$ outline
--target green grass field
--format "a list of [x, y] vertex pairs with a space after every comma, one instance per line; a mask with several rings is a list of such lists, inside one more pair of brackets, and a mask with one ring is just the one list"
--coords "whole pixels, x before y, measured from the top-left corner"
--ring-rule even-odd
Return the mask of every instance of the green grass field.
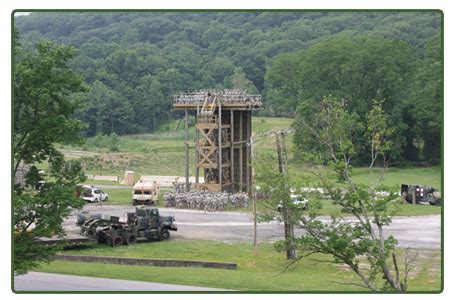
[[109, 196], [109, 200], [105, 203], [108, 204], [131, 204], [132, 196], [132, 188], [102, 188]]
[[[443, 211], [441, 206], [424, 205], [400, 204], [398, 207], [398, 211], [396, 216], [411, 216], [426, 215], [439, 214]], [[320, 211], [320, 215], [342, 215], [337, 207], [330, 201], [322, 201], [322, 208]], [[395, 208], [392, 204], [391, 209]]]
[[[301, 261], [293, 268], [283, 271], [286, 265], [285, 254], [275, 251], [272, 244], [266, 243], [260, 244], [258, 248], [258, 256], [254, 256], [252, 245], [248, 243], [227, 243], [208, 241], [192, 241], [170, 240], [165, 242], [143, 243], [115, 248], [99, 245], [87, 249], [64, 251], [65, 254], [114, 256], [144, 258], [199, 260], [222, 262], [234, 262], [238, 264], [238, 270], [228, 270], [193, 268], [170, 268], [89, 263], [80, 263], [56, 261], [42, 267], [37, 271], [66, 274], [158, 282], [164, 283], [181, 284], [246, 291], [365, 291], [365, 289], [347, 284], [352, 282], [360, 283], [358, 278], [343, 265], [331, 262], [330, 257], [325, 255], [316, 255]], [[438, 291], [440, 287], [440, 253], [436, 251], [422, 251], [409, 280], [410, 291]], [[316, 260], [325, 260], [330, 262], [320, 262]]]
[[[404, 203], [406, 204], [399, 204], [397, 213], [396, 211], [396, 216], [411, 216], [426, 215], [441, 214], [442, 210], [442, 206], [424, 205], [414, 205]], [[344, 216], [349, 215], [341, 213], [339, 208], [329, 200], [322, 200], [322, 207], [319, 212], [319, 215], [326, 216]], [[273, 211], [267, 203], [268, 200], [262, 199], [257, 199], [257, 214], [264, 214]], [[252, 213], [253, 211], [252, 203], [249, 203], [249, 207], [236, 209], [236, 211], [239, 211], [248, 213]], [[394, 205], [390, 205], [390, 209], [395, 209]]]

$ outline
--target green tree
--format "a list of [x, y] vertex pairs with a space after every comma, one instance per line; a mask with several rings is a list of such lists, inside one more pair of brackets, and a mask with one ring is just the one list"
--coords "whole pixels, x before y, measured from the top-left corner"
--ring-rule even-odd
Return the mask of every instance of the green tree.
[[[398, 39], [389, 40], [371, 36], [362, 36], [352, 37], [345, 35], [340, 35], [312, 45], [308, 50], [293, 54], [280, 55], [273, 63], [266, 75], [266, 94], [269, 103], [278, 103], [281, 110], [285, 110], [292, 115], [292, 106], [297, 106], [303, 103], [311, 104], [326, 95], [331, 94], [340, 99], [345, 99], [348, 110], [357, 114], [364, 121], [370, 108], [370, 99], [384, 100], [383, 106], [388, 115], [387, 121], [390, 127], [395, 128], [396, 145], [391, 150], [391, 158], [398, 159], [413, 159], [404, 152], [411, 148], [407, 141], [414, 140], [414, 135], [411, 139], [406, 137], [414, 126], [413, 118], [409, 117], [408, 113], [413, 111], [407, 107], [411, 104], [410, 92], [413, 88], [414, 71], [418, 57], [411, 46]], [[364, 143], [361, 139], [355, 146], [354, 160], [362, 164], [365, 159], [366, 148]], [[417, 136], [415, 132], [410, 133]]]
[[370, 145], [370, 155], [371, 159], [369, 167], [371, 171], [378, 157], [379, 154], [383, 156], [383, 165], [387, 165], [387, 158], [388, 152], [392, 147], [393, 144], [392, 137], [394, 133], [394, 128], [388, 128], [387, 121], [387, 116], [382, 106], [383, 101], [378, 101], [374, 100], [372, 109], [368, 112], [367, 117], [367, 128], [365, 136]]
[[[164, 101], [161, 107], [161, 118], [174, 118], [177, 114], [170, 110], [172, 94], [185, 90], [231, 87], [230, 79], [236, 67], [240, 67], [247, 78], [264, 97], [264, 110], [259, 114], [294, 117], [296, 106], [305, 101], [313, 101], [329, 94], [346, 99], [350, 109], [365, 120], [373, 99], [384, 100], [383, 108], [387, 114], [387, 124], [394, 129], [394, 143], [389, 156], [393, 162], [420, 161], [440, 163], [442, 81], [441, 40], [442, 15], [438, 12], [327, 12], [263, 13], [249, 12], [137, 13], [97, 13], [35, 12], [28, 16], [15, 16], [15, 23], [22, 33], [24, 46], [31, 47], [39, 40], [48, 39], [75, 46], [79, 50], [77, 56], [70, 63], [74, 70], [83, 75], [91, 87], [97, 79], [112, 91], [120, 113], [114, 120], [114, 131], [121, 134], [152, 130], [152, 125], [144, 125], [142, 120], [153, 123], [151, 110], [145, 119], [137, 116], [142, 107], [138, 89], [144, 76], [152, 76], [160, 82]], [[367, 161], [368, 146], [362, 139], [357, 143], [353, 163], [363, 166]], [[108, 134], [110, 125], [105, 121], [104, 131]], [[85, 135], [94, 135], [91, 125]], [[76, 114], [81, 119], [84, 114]]]
[[441, 157], [441, 133], [442, 115], [443, 111], [441, 103], [442, 99], [442, 78], [441, 74], [442, 69], [441, 56], [441, 41], [440, 37], [436, 37], [429, 42], [425, 48], [424, 59], [421, 63], [416, 74], [415, 87], [413, 96], [415, 105], [412, 111], [414, 118], [413, 126], [416, 131], [422, 145], [421, 150], [421, 159], [432, 162], [440, 162]]
[[[302, 77], [301, 76], [301, 64], [302, 54], [290, 54], [286, 53], [277, 57], [266, 73], [265, 78], [266, 101], [270, 104], [268, 110], [276, 107], [277, 112], [285, 113], [292, 115], [292, 106], [296, 107], [300, 98]], [[279, 105], [275, 105], [276, 102]]]
[[36, 44], [36, 52], [24, 51], [16, 46], [14, 73], [14, 103], [13, 107], [14, 115], [14, 132], [13, 139], [15, 171], [20, 163], [33, 163], [51, 159], [55, 155], [59, 154], [53, 143], [70, 144], [82, 142], [80, 132], [85, 128], [80, 121], [71, 117], [78, 106], [70, 97], [74, 92], [82, 92], [87, 91], [80, 76], [73, 72], [67, 65], [67, 61], [75, 55], [75, 48], [59, 46], [49, 42]]
[[[299, 218], [299, 223], [306, 233], [296, 239], [300, 259], [316, 253], [328, 254], [332, 256], [336, 262], [346, 264], [361, 280], [363, 284], [351, 283], [375, 291], [406, 291], [408, 287], [407, 282], [412, 260], [407, 254], [404, 266], [405, 272], [401, 273], [395, 249], [397, 241], [392, 235], [386, 236], [384, 229], [391, 223], [396, 211], [396, 204], [398, 200], [398, 195], [388, 187], [380, 185], [368, 186], [357, 184], [353, 181], [351, 174], [351, 157], [354, 152], [354, 148], [351, 136], [351, 128], [358, 126], [356, 119], [352, 117], [341, 102], [329, 97], [317, 103], [313, 109], [320, 118], [320, 123], [313, 118], [299, 117], [296, 130], [303, 130], [302, 136], [306, 137], [309, 133], [309, 140], [314, 140], [319, 146], [313, 149], [302, 148], [305, 153], [301, 156], [305, 158], [304, 163], [309, 167], [309, 171], [317, 176], [319, 182], [318, 186], [324, 191], [305, 189], [298, 189], [303, 198], [313, 199], [316, 204], [308, 208]], [[317, 218], [319, 204], [321, 200], [331, 201], [344, 213], [351, 215], [352, 221], [347, 218], [332, 216], [330, 223]], [[375, 126], [371, 119], [368, 138], [370, 142], [379, 143], [380, 137], [374, 137], [380, 134], [382, 126]], [[369, 118], [382, 115], [379, 103], [376, 103]], [[322, 173], [324, 162], [337, 177], [331, 177]], [[388, 144], [384, 142], [383, 147], [373, 146], [380, 151], [388, 151]], [[362, 268], [362, 264], [367, 264], [369, 269]], [[379, 192], [387, 192], [389, 194], [381, 196]], [[320, 160], [312, 159], [320, 156]], [[383, 283], [380, 287], [379, 282]]]
[[[306, 160], [311, 159], [325, 163], [331, 164], [342, 170], [341, 177], [345, 179], [349, 178], [348, 171], [356, 151], [355, 143], [359, 132], [363, 132], [362, 124], [357, 114], [353, 112], [349, 112], [345, 99], [339, 100], [332, 96], [328, 96], [315, 103], [311, 102], [304, 102], [299, 106], [294, 124], [295, 132], [294, 141], [297, 146], [297, 156], [301, 157], [307, 155]], [[308, 156], [314, 155], [313, 158]]]
[[162, 92], [163, 88], [159, 81], [154, 77], [146, 75], [141, 79], [141, 83], [136, 89], [139, 99], [139, 106], [134, 114], [141, 119], [141, 123], [144, 125], [146, 130], [156, 131], [162, 118], [163, 114], [165, 114], [168, 109], [167, 105], [164, 105], [164, 98]]
[[[56, 249], [36, 242], [41, 238], [55, 235], [64, 236], [62, 222], [68, 215], [72, 208], [81, 208], [83, 201], [75, 197], [75, 185], [85, 179], [79, 162], [65, 162], [62, 155], [55, 147], [55, 143], [69, 144], [82, 142], [80, 132], [84, 128], [79, 120], [75, 120], [72, 116], [78, 104], [71, 99], [72, 93], [86, 91], [81, 78], [68, 67], [68, 61], [75, 53], [73, 48], [48, 43], [37, 43], [35, 51], [26, 51], [16, 43], [14, 49], [14, 67], [13, 88], [14, 128], [13, 135], [14, 179], [19, 171], [19, 165], [28, 165], [30, 169], [26, 176], [26, 185], [16, 185], [13, 192], [13, 212], [14, 238], [13, 242], [14, 274], [21, 274], [49, 259]], [[50, 173], [46, 178], [39, 173], [35, 165], [46, 160], [50, 165]]]
[[246, 76], [246, 75], [240, 67], [236, 67], [238, 68], [235, 68], [234, 73], [229, 79], [229, 87], [233, 89], [238, 89], [247, 90], [248, 93], [253, 94], [257, 93], [257, 89], [256, 88], [253, 84]]
[[59, 248], [55, 246], [49, 246], [38, 242], [43, 238], [49, 238], [55, 236], [64, 237], [65, 233], [62, 225], [65, 218], [69, 216], [73, 209], [79, 209], [85, 203], [75, 195], [76, 184], [86, 180], [80, 161], [64, 161], [61, 155], [53, 155], [50, 170], [49, 176], [39, 175], [36, 167], [32, 166], [28, 173], [26, 182], [28, 186], [32, 187], [30, 191], [17, 185], [13, 191], [13, 222], [14, 230], [13, 253], [13, 266], [15, 275], [27, 273], [30, 269], [38, 267], [41, 263], [50, 261], [55, 253]]

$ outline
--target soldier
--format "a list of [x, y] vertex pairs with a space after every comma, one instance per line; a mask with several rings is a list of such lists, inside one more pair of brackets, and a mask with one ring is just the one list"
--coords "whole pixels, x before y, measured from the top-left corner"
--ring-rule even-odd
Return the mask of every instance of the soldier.
[[101, 209], [102, 207], [102, 202], [100, 198], [95, 198], [94, 201], [96, 207], [100, 206]]

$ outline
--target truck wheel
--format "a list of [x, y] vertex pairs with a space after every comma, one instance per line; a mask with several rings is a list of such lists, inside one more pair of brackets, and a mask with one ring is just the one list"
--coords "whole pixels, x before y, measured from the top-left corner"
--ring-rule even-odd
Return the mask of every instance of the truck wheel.
[[123, 244], [123, 238], [121, 236], [117, 236], [113, 238], [112, 238], [110, 243], [111, 247], [120, 246]]
[[166, 240], [170, 238], [170, 232], [166, 229], [164, 229], [160, 234], [160, 239], [162, 240]]
[[441, 199], [436, 199], [434, 203], [429, 202], [431, 203], [430, 204], [437, 206], [440, 206], [441, 205], [440, 200]]
[[126, 245], [130, 245], [135, 244], [137, 240], [135, 235], [131, 234], [133, 235], [128, 235], [125, 239], [124, 244]]
[[146, 200], [144, 203], [144, 205], [148, 206], [149, 204], [150, 206], [150, 201]]
[[138, 205], [137, 204], [136, 200], [133, 199], [132, 201], [132, 205], [134, 206]]

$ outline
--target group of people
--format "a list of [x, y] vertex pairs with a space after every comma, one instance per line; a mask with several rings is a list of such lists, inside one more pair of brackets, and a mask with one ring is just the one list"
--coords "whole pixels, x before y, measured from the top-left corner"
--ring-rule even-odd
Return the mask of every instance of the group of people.
[[261, 95], [252, 95], [248, 94], [246, 90], [238, 89], [225, 89], [223, 90], [202, 90], [191, 92], [186, 92], [175, 96], [174, 100], [176, 104], [197, 104], [202, 105], [206, 100], [210, 102], [215, 98], [219, 101], [223, 103], [230, 104], [245, 104], [250, 107], [262, 107], [261, 99]]
[[205, 190], [191, 190], [193, 191], [177, 193], [169, 192], [164, 194], [164, 207], [173, 207], [189, 209], [195, 209], [207, 211], [223, 211], [232, 208], [246, 207], [248, 204], [249, 198], [246, 193], [239, 193], [231, 194], [224, 192], [212, 192]]

